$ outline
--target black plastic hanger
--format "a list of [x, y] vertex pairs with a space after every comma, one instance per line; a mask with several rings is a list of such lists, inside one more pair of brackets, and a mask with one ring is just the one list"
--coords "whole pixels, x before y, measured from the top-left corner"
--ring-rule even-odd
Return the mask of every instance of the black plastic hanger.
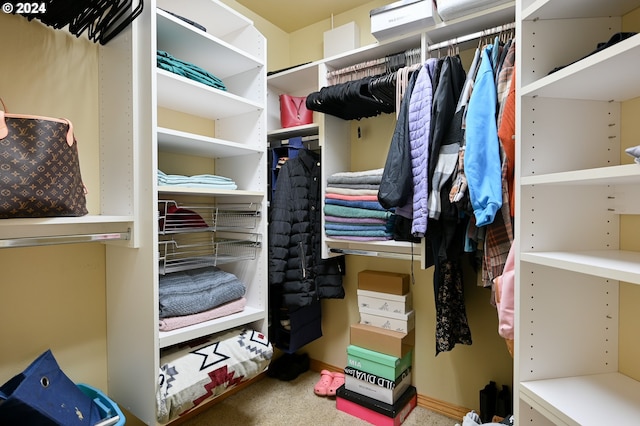
[[108, 22], [106, 28], [100, 32], [97, 40], [102, 46], [112, 39], [133, 22], [134, 19], [142, 13], [144, 6], [143, 0], [139, 0], [139, 1], [135, 9], [131, 10], [132, 1], [126, 1], [125, 4], [120, 6], [119, 13], [112, 17]]
[[110, 26], [121, 19], [127, 12], [127, 8], [131, 9], [132, 1], [130, 0], [119, 0], [121, 1], [110, 2], [111, 4], [103, 10], [103, 12], [92, 24], [88, 35], [90, 39], [97, 42], [101, 39], [103, 33], [108, 30]]

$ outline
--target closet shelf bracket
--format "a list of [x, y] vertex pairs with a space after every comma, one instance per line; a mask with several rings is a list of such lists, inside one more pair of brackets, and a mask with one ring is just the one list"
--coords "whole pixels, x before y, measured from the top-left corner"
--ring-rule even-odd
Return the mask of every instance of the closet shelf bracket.
[[30, 247], [37, 246], [68, 244], [76, 243], [101, 242], [119, 240], [130, 240], [130, 229], [126, 232], [101, 233], [91, 234], [65, 235], [53, 236], [26, 237], [9, 239], [0, 239], [0, 248]]

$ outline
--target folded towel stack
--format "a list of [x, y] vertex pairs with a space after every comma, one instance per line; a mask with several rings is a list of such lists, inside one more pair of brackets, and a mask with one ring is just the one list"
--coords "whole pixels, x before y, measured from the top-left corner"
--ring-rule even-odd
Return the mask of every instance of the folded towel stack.
[[393, 221], [394, 215], [391, 211], [385, 210], [378, 201], [377, 195], [382, 176], [383, 169], [374, 169], [365, 171], [336, 173], [328, 177], [326, 190], [324, 211], [325, 215], [325, 234], [331, 238], [358, 241], [365, 241], [388, 240], [392, 238]]
[[177, 175], [168, 175], [158, 169], [157, 179], [158, 181], [158, 185], [165, 186], [203, 187], [230, 190], [238, 189], [236, 184], [231, 178], [214, 175], [205, 174], [189, 176]]

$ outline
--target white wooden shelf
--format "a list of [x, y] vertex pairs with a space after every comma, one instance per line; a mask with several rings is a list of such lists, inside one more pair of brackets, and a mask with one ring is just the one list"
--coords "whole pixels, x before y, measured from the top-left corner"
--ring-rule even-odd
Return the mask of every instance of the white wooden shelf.
[[361, 47], [352, 51], [334, 56], [329, 58], [325, 58], [322, 62], [326, 64], [329, 69], [340, 69], [352, 65], [371, 60], [382, 58], [388, 55], [404, 52], [409, 49], [420, 47], [422, 38], [423, 32], [406, 35]]
[[158, 193], [162, 194], [185, 195], [215, 196], [229, 196], [260, 197], [264, 197], [266, 193], [258, 191], [231, 190], [217, 189], [213, 188], [211, 189], [196, 187], [170, 186], [158, 186]]
[[282, 128], [278, 129], [268, 132], [267, 136], [268, 140], [280, 140], [287, 139], [299, 136], [306, 136], [317, 135], [319, 131], [319, 127], [317, 123], [313, 123], [304, 125], [287, 128]]
[[159, 342], [160, 348], [171, 346], [183, 342], [198, 338], [255, 322], [261, 320], [265, 317], [265, 310], [247, 306], [246, 305], [243, 311], [205, 322], [165, 332], [159, 332]]
[[618, 373], [599, 374], [543, 380], [520, 382], [521, 398], [556, 424], [561, 425], [623, 425], [640, 418], [640, 382]]
[[213, 158], [224, 158], [263, 152], [265, 148], [256, 146], [249, 146], [239, 143], [224, 140], [166, 128], [159, 127], [157, 132], [158, 144], [159, 148], [164, 151], [195, 155], [207, 156]]
[[616, 166], [555, 173], [533, 176], [521, 177], [521, 185], [525, 186], [536, 185], [594, 185], [592, 184], [605, 185], [636, 184], [640, 183], [640, 164], [629, 164]]
[[236, 34], [253, 25], [253, 21], [242, 15], [230, 7], [220, 3], [216, 3], [214, 7], [217, 9], [216, 13], [211, 13], [212, 5], [211, 0], [191, 0], [187, 3], [178, 5], [172, 0], [157, 0], [158, 7], [178, 14], [199, 23], [205, 27], [208, 33], [225, 40], [231, 35]]
[[318, 90], [317, 83], [319, 76], [319, 69], [318, 62], [311, 63], [292, 68], [270, 75], [267, 79], [269, 87], [277, 88], [280, 92], [291, 94], [311, 89]]
[[536, 0], [523, 10], [521, 20], [551, 19], [580, 18], [602, 17], [609, 16], [622, 16], [637, 7], [637, 2], [634, 0], [613, 0], [586, 2], [582, 0], [564, 0], [560, 1], [552, 0]]
[[[180, 52], [178, 59], [192, 63], [208, 71], [222, 80], [252, 70], [259, 69], [262, 65], [260, 60], [230, 44], [196, 28], [160, 9], [157, 12], [157, 20], [158, 30], [157, 41], [158, 49], [165, 51], [175, 56], [174, 52]], [[191, 46], [186, 51], [183, 46]], [[207, 52], [206, 56], [201, 54]]]
[[[640, 96], [640, 87], [637, 83], [637, 72], [634, 68], [640, 59], [640, 34], [631, 37], [599, 52], [578, 61], [523, 87], [520, 95], [531, 97], [537, 96], [544, 97], [591, 100], [610, 101], [620, 102]], [[610, 79], [608, 84], [592, 84], [604, 75], [610, 75], [611, 70], [615, 70], [615, 79]]]
[[397, 241], [381, 241], [363, 242], [326, 238], [325, 243], [331, 252], [335, 254], [352, 254], [385, 258], [392, 258], [406, 260], [410, 260], [421, 261], [421, 243], [413, 244], [409, 242]]
[[613, 250], [594, 250], [592, 251], [559, 252], [525, 252], [521, 253], [521, 261], [529, 262], [542, 265], [601, 277], [616, 280], [628, 282], [635, 284], [640, 284], [640, 253], [631, 251]]
[[246, 99], [223, 90], [217, 89], [164, 70], [157, 69], [157, 92], [158, 106], [179, 111], [201, 117], [213, 119], [221, 119], [263, 110], [263, 105]]
[[514, 22], [515, 18], [515, 1], [514, 1], [495, 6], [458, 18], [441, 22], [430, 28], [426, 29], [427, 36], [431, 43], [437, 43], [453, 39], [462, 35], [469, 34], [505, 24]]

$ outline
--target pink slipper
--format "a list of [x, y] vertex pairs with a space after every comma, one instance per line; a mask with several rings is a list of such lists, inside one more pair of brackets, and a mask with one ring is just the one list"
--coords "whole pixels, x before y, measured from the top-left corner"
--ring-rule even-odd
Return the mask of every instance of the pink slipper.
[[327, 370], [322, 370], [320, 374], [321, 374], [319, 381], [315, 384], [314, 389], [314, 393], [319, 396], [327, 396], [328, 389], [333, 381], [334, 373]]
[[333, 373], [333, 379], [330, 385], [328, 386], [327, 391], [327, 396], [336, 396], [336, 393], [337, 389], [345, 383], [344, 375], [343, 373], [335, 372], [337, 373]]

